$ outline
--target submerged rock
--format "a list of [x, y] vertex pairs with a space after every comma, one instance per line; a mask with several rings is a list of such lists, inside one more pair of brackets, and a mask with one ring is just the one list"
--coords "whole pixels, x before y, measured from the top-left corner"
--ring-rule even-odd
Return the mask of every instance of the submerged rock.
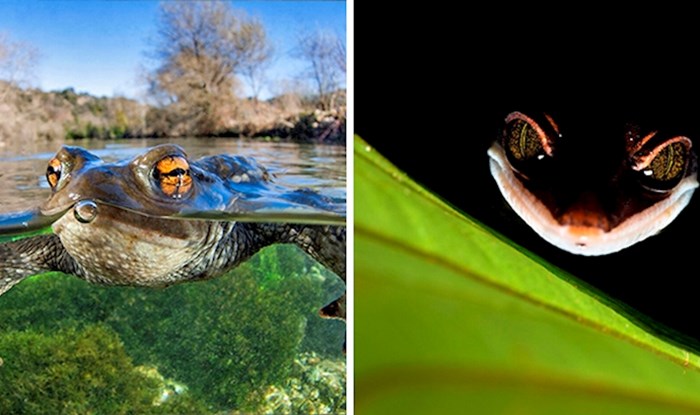
[[312, 352], [305, 352], [296, 357], [292, 373], [284, 385], [272, 385], [266, 391], [263, 398], [263, 402], [258, 409], [258, 413], [271, 414], [289, 414], [293, 413], [324, 414], [346, 414], [346, 362], [342, 360], [325, 359]]
[[160, 373], [156, 367], [150, 366], [137, 366], [136, 370], [149, 378], [156, 380], [158, 383], [159, 392], [153, 403], [154, 405], [159, 406], [175, 396], [181, 395], [187, 391], [187, 386], [171, 379], [167, 379]]

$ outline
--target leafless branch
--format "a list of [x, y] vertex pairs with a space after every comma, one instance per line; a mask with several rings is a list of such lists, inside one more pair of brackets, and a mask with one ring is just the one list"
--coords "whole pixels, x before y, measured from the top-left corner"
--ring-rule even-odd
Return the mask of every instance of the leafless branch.
[[308, 63], [304, 75], [314, 83], [323, 109], [333, 108], [335, 104], [335, 97], [338, 90], [345, 82], [345, 42], [335, 34], [327, 31], [319, 30], [313, 32], [306, 32], [299, 35], [297, 45], [292, 55]]

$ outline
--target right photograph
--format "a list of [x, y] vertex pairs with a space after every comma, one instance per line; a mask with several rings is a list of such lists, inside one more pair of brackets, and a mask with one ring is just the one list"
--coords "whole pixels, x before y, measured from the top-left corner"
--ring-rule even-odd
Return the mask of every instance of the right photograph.
[[642, 100], [626, 93], [638, 86], [624, 77], [613, 90], [597, 85], [554, 82], [542, 74], [518, 90], [501, 80], [485, 81], [485, 92], [465, 98], [476, 105], [456, 118], [444, 117], [431, 122], [451, 121], [428, 132], [387, 134], [387, 128], [364, 127], [354, 139], [354, 409], [357, 414], [461, 413], [470, 414], [683, 414], [700, 412], [700, 327], [697, 323], [697, 294], [693, 288], [698, 249], [692, 238], [700, 217], [697, 166], [700, 130], [694, 110], [671, 99], [678, 90], [665, 90]]

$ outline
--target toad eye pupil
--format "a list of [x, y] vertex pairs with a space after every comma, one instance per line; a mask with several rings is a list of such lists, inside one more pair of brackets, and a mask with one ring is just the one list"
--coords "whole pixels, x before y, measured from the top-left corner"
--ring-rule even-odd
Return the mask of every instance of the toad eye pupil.
[[160, 189], [164, 194], [173, 198], [178, 199], [191, 190], [192, 186], [192, 179], [188, 161], [184, 157], [178, 156], [167, 156], [156, 163], [153, 173], [153, 177], [157, 182]]
[[179, 176], [188, 175], [189, 174], [189, 170], [185, 170], [181, 168], [177, 168], [168, 172], [160, 173], [161, 175], [171, 177], [175, 177]]
[[49, 163], [46, 173], [46, 177], [49, 184], [52, 189], [56, 188], [60, 181], [61, 175], [61, 163], [56, 159], [52, 159]]

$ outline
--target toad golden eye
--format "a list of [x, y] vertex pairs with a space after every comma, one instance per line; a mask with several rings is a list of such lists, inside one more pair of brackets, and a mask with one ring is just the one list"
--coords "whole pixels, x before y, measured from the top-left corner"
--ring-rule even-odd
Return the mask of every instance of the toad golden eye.
[[180, 198], [192, 189], [192, 179], [189, 164], [185, 158], [180, 156], [167, 156], [156, 163], [153, 172], [153, 177], [158, 184], [161, 191], [165, 194], [174, 198]]
[[62, 164], [57, 158], [53, 158], [49, 162], [46, 173], [46, 177], [51, 189], [55, 190], [58, 185], [60, 181], [62, 169]]

